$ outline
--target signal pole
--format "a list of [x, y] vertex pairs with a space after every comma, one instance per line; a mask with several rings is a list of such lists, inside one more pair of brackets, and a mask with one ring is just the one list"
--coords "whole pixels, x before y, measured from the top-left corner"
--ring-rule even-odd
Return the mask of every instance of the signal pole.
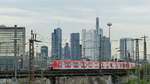
[[15, 25], [14, 36], [14, 54], [15, 60], [14, 64], [15, 74], [15, 81], [17, 84], [17, 25]]
[[136, 59], [135, 63], [136, 63], [137, 70], [138, 82], [137, 80], [138, 83], [136, 84], [141, 84], [140, 81], [140, 71], [139, 67], [140, 69], [139, 62], [139, 40], [142, 40], [138, 38], [137, 38], [135, 39], [134, 39], [136, 43]]
[[102, 73], [101, 69], [102, 71], [101, 66], [102, 61], [101, 63], [102, 59], [102, 37], [100, 33], [99, 38], [99, 43], [100, 41], [99, 46], [99, 72], [100, 76]]
[[32, 29], [31, 32], [31, 38], [29, 40], [29, 84], [34, 84], [32, 83], [34, 79], [34, 42], [42, 42], [38, 40], [36, 40], [36, 34], [32, 32], [34, 31]]
[[144, 74], [145, 84], [147, 84], [147, 45], [146, 40], [147, 36], [143, 36], [145, 37], [141, 37], [144, 39], [144, 43], [142, 44], [144, 44], [143, 49], [144, 47], [144, 54], [143, 52], [144, 56], [144, 61], [143, 59], [144, 65]]

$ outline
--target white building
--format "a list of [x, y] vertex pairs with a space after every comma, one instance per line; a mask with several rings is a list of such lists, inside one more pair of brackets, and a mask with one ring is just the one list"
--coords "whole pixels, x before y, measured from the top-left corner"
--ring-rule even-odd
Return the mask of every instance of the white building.
[[96, 30], [92, 29], [87, 31], [88, 30], [84, 29], [82, 31], [82, 58], [91, 59], [89, 60], [94, 60], [98, 59], [99, 54], [99, 50], [97, 44], [98, 43], [96, 37], [97, 37]]
[[85, 29], [82, 30], [82, 58], [92, 60], [100, 60], [98, 59], [105, 60], [110, 60], [111, 56], [111, 46], [110, 39], [107, 37], [103, 36], [103, 30], [104, 29], [100, 28], [99, 23], [99, 19], [97, 16], [96, 21], [96, 29], [87, 30]]

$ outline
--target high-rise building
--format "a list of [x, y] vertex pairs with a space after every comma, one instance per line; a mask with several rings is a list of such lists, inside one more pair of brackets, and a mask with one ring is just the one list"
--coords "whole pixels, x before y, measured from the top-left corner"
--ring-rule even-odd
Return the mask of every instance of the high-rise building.
[[69, 43], [66, 43], [65, 47], [64, 48], [64, 59], [67, 60], [71, 59], [70, 50]]
[[95, 56], [96, 60], [102, 60], [102, 43], [103, 31], [101, 27], [100, 29], [99, 22], [99, 17], [96, 17], [96, 38], [95, 36], [96, 42], [96, 46], [97, 52], [96, 50], [97, 55]]
[[103, 36], [101, 40], [102, 44], [101, 42], [101, 60], [106, 60], [104, 61], [111, 60], [111, 43], [109, 37], [107, 37]]
[[[97, 37], [96, 30], [93, 29], [92, 31], [92, 29], [87, 31], [84, 29], [82, 31], [82, 58], [85, 58], [91, 60], [98, 60], [100, 58], [102, 60], [110, 60], [111, 58], [111, 46], [110, 39], [108, 37], [102, 36], [100, 40], [101, 43], [98, 44], [97, 39], [94, 39]], [[98, 45], [102, 45], [100, 47], [96, 46]], [[100, 56], [102, 57], [99, 57]]]
[[97, 39], [95, 39], [97, 34], [96, 35], [96, 30], [92, 29], [87, 31], [88, 30], [84, 29], [82, 31], [82, 58], [92, 60], [97, 60], [99, 55], [99, 50], [97, 46], [98, 42], [97, 43]]
[[80, 60], [81, 58], [80, 45], [80, 34], [78, 33], [72, 33], [71, 36], [71, 54], [72, 60]]
[[42, 62], [41, 60], [42, 64], [41, 62], [41, 68], [46, 68], [47, 66], [48, 54], [48, 47], [46, 46], [41, 46], [41, 58]]
[[59, 28], [53, 30], [55, 31], [52, 33], [52, 48], [50, 49], [52, 49], [51, 53], [52, 59], [61, 59], [62, 57], [62, 30]]
[[[88, 31], [84, 29], [82, 31], [82, 58], [85, 58], [91, 60], [100, 60], [98, 59], [103, 60], [108, 60], [108, 58], [111, 58], [111, 46], [110, 41], [107, 37], [103, 36], [103, 30], [104, 29], [100, 28], [99, 21], [99, 17], [96, 17], [96, 29], [88, 30]], [[103, 46], [104, 45], [106, 46]]]
[[99, 17], [96, 17], [96, 31], [97, 35], [99, 35], [103, 36], [103, 30], [104, 29], [100, 28], [99, 23]]
[[123, 60], [127, 60], [125, 61], [129, 60], [133, 60], [134, 58], [134, 39], [130, 38], [121, 38], [120, 41], [120, 59]]
[[[5, 58], [9, 60], [5, 60], [7, 64], [3, 63], [1, 64], [2, 61], [0, 59], [0, 68], [5, 66], [7, 67], [14, 66], [15, 61], [13, 64], [12, 62], [14, 61], [13, 56], [14, 58], [15, 45], [14, 41], [16, 38], [17, 42], [16, 40], [16, 46], [17, 60], [19, 69], [23, 68], [24, 63], [25, 65], [25, 59], [24, 61], [25, 57], [25, 27], [17, 27], [17, 25], [13, 26], [15, 27], [0, 26], [0, 40], [1, 38], [0, 43], [0, 55], [2, 59], [6, 59], [4, 58], [7, 57]], [[16, 35], [15, 33], [16, 30]], [[9, 58], [10, 56], [10, 60]], [[11, 63], [9, 63], [10, 61]]]

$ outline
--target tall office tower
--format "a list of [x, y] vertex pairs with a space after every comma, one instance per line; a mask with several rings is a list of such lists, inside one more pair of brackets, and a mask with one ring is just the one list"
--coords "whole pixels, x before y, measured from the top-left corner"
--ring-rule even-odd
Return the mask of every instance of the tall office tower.
[[95, 37], [96, 41], [96, 49], [99, 50], [95, 52], [99, 54], [97, 56], [96, 54], [96, 59], [99, 60], [101, 60], [102, 56], [102, 52], [100, 51], [102, 51], [102, 47], [101, 44], [102, 44], [101, 40], [103, 36], [103, 30], [100, 28], [99, 23], [99, 17], [96, 17], [96, 39]]
[[101, 52], [101, 60], [102, 60], [106, 61], [111, 60], [111, 43], [109, 37], [107, 37], [103, 36], [101, 40], [102, 44], [101, 42], [101, 49], [102, 47]]
[[[23, 68], [23, 66], [25, 62], [24, 57], [25, 59], [25, 27], [17, 27], [17, 25], [16, 25], [13, 27], [9, 27], [2, 25], [0, 27], [0, 69], [13, 69], [15, 64], [14, 65], [15, 61], [14, 53], [15, 49], [15, 45], [14, 41], [15, 42], [14, 40], [16, 39], [16, 48], [17, 50], [16, 49], [17, 56], [16, 54], [17, 58], [17, 63], [18, 61], [17, 65], [19, 69]], [[16, 30], [16, 35], [15, 33]]]
[[100, 28], [99, 21], [99, 17], [96, 17], [96, 32], [99, 37], [99, 35], [103, 36], [103, 30], [104, 29]]
[[46, 68], [47, 66], [48, 54], [48, 47], [46, 46], [41, 46], [41, 68]]
[[78, 33], [71, 33], [71, 54], [72, 60], [80, 60], [81, 59], [80, 46], [80, 34]]
[[87, 31], [88, 30], [84, 29], [82, 31], [82, 58], [92, 60], [97, 60], [98, 58], [99, 52], [98, 54], [99, 50], [97, 46], [97, 42], [98, 43], [97, 41], [96, 43], [97, 39], [95, 39], [97, 34], [96, 35], [96, 30], [92, 29]]
[[126, 61], [130, 59], [133, 60], [134, 60], [134, 40], [131, 38], [121, 38], [120, 41], [120, 59], [122, 60], [126, 60]]
[[62, 30], [59, 28], [53, 30], [55, 31], [52, 33], [52, 49], [51, 47], [52, 51], [50, 52], [52, 53], [51, 57], [52, 55], [52, 59], [61, 59], [62, 57]]
[[65, 47], [64, 48], [64, 59], [67, 60], [71, 59], [70, 50], [69, 43], [66, 43]]

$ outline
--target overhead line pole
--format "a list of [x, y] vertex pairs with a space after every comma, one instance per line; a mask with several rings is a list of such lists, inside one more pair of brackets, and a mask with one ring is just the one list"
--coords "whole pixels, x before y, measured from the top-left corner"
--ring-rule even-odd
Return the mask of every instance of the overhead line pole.
[[17, 36], [17, 25], [15, 25], [14, 36], [14, 54], [15, 60], [14, 64], [15, 74], [15, 81], [17, 84], [17, 38], [16, 40]]
[[29, 73], [30, 71], [29, 78], [29, 84], [32, 84], [34, 77], [34, 42], [40, 42], [42, 41], [36, 40], [36, 33], [35, 35], [31, 29], [31, 38], [29, 40]]
[[143, 49], [144, 47], [144, 54], [143, 52], [144, 56], [144, 61], [143, 59], [144, 65], [144, 74], [145, 84], [147, 84], [147, 72], [148, 74], [147, 69], [147, 45], [146, 40], [147, 36], [143, 36], [145, 37], [141, 37], [144, 39], [144, 43], [142, 44], [144, 44]]
[[136, 61], [135, 61], [137, 68], [137, 72], [138, 82], [137, 80], [138, 84], [142, 84], [140, 82], [140, 71], [139, 67], [140, 69], [139, 62], [139, 40], [142, 40], [138, 38], [137, 38], [135, 39], [134, 39], [136, 43]]
[[102, 73], [101, 68], [102, 54], [102, 47], [101, 49], [102, 45], [102, 37], [100, 33], [99, 38], [99, 43], [100, 41], [99, 46], [99, 72], [100, 76], [102, 74], [101, 71]]

